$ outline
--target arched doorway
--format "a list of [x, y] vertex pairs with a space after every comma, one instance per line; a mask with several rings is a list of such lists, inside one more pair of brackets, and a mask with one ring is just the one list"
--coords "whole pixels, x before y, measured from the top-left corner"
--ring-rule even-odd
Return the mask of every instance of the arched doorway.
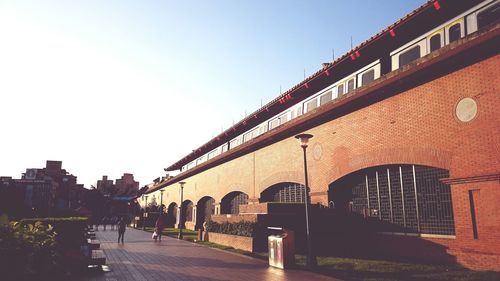
[[271, 202], [294, 203], [301, 203], [305, 202], [305, 190], [304, 185], [298, 183], [288, 182], [282, 182], [284, 183], [279, 183], [272, 186], [264, 190], [261, 194], [260, 202]]
[[236, 191], [229, 193], [221, 199], [221, 214], [239, 214], [239, 206], [248, 204], [248, 200], [249, 196], [245, 193], [237, 191]]
[[166, 219], [166, 223], [167, 227], [174, 227], [176, 222], [177, 216], [177, 205], [175, 202], [171, 202], [173, 203], [170, 203], [167, 210]]
[[215, 201], [212, 197], [206, 196], [198, 200], [196, 215], [197, 216], [195, 229], [199, 229], [203, 227], [203, 223], [209, 220], [214, 213], [215, 211]]
[[440, 179], [449, 177], [449, 171], [442, 169], [428, 166], [401, 164], [394, 164], [367, 168], [347, 175], [329, 185], [329, 201], [333, 201], [333, 205], [336, 210], [358, 214], [366, 218], [374, 219], [385, 223], [379, 223], [377, 231], [386, 232], [403, 232], [448, 235], [454, 235], [455, 233], [451, 193], [450, 186], [442, 183]]
[[193, 202], [189, 200], [187, 200], [182, 203], [181, 208], [180, 224], [185, 228], [185, 223], [187, 222], [191, 222], [193, 219]]

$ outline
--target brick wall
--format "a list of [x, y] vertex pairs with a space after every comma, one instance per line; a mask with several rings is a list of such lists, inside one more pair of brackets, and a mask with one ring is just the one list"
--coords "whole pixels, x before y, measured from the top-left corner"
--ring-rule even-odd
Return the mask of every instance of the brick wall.
[[236, 249], [239, 249], [251, 252], [253, 252], [253, 238], [249, 237], [245, 237], [218, 233], [211, 232], [208, 234], [208, 238], [209, 242], [232, 247]]
[[[317, 126], [306, 131], [314, 135], [308, 148], [309, 179], [313, 203], [328, 204], [328, 186], [343, 176], [367, 167], [392, 164], [414, 164], [430, 166], [449, 170], [451, 179], [464, 178], [463, 182], [451, 183], [456, 235], [455, 239], [422, 239], [444, 247], [445, 251], [463, 265], [471, 268], [500, 270], [500, 211], [498, 207], [500, 200], [500, 183], [498, 178], [483, 179], [485, 175], [500, 175], [500, 115], [498, 111], [500, 103], [498, 66], [500, 59], [497, 55], [378, 102]], [[290, 137], [185, 179], [184, 198], [195, 203], [204, 196], [212, 196], [218, 204], [224, 196], [233, 191], [240, 191], [248, 194], [251, 200], [258, 199], [262, 191], [271, 186], [285, 181], [303, 183], [303, 173], [302, 150], [294, 138]], [[468, 123], [460, 122], [455, 115], [456, 105], [464, 97], [472, 97], [478, 105], [477, 117]], [[472, 238], [472, 228], [469, 195], [471, 189], [475, 190], [476, 211], [478, 228], [478, 239]], [[170, 192], [168, 196], [164, 196], [164, 202], [179, 202], [178, 192]]]

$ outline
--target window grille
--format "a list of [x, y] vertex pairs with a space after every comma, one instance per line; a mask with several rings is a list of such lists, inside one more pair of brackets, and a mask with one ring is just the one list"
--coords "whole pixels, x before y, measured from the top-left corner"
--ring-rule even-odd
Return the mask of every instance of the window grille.
[[[388, 224], [389, 229], [381, 229], [381, 231], [393, 231], [416, 232], [430, 234], [455, 235], [453, 212], [450, 185], [440, 183], [440, 179], [449, 177], [449, 171], [431, 167], [415, 165], [388, 165], [364, 170], [351, 176], [347, 181], [352, 188], [352, 212], [370, 216], [392, 224]], [[336, 188], [346, 188], [342, 186]]]
[[239, 206], [248, 204], [248, 195], [242, 192], [232, 192], [224, 197], [222, 200], [221, 205], [221, 213], [224, 214], [239, 214]]
[[377, 172], [377, 180], [380, 192], [379, 191], [380, 205], [380, 218], [384, 221], [388, 222], [392, 222], [391, 207], [391, 203], [390, 190], [388, 184], [387, 170], [380, 170], [378, 171]]
[[420, 216], [420, 225], [421, 231], [425, 233], [442, 234], [454, 233], [454, 221], [450, 186], [442, 183], [438, 180], [441, 178], [447, 178], [449, 175], [447, 171], [438, 169], [429, 169], [428, 167], [420, 166], [415, 166], [416, 179], [418, 191]]
[[294, 203], [304, 203], [305, 197], [305, 189], [303, 185], [295, 183], [282, 183], [277, 185], [276, 185], [269, 188], [262, 193], [261, 200], [263, 202], [273, 202]]

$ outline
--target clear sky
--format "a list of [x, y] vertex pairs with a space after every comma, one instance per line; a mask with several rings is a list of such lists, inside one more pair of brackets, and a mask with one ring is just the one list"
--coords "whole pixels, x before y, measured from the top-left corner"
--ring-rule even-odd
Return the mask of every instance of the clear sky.
[[0, 176], [19, 178], [26, 168], [43, 168], [46, 160], [61, 160], [65, 169], [78, 177], [78, 182], [88, 187], [106, 174], [111, 179], [120, 178], [123, 173], [133, 173], [142, 186], [165, 174], [163, 168], [169, 166], [250, 113], [279, 95], [280, 88], [285, 91], [297, 84], [311, 74], [320, 69], [321, 63], [332, 61], [332, 48], [336, 58], [349, 50], [352, 35], [354, 47], [425, 2], [421, 0], [351, 0], [347, 1], [321, 0], [198, 0], [156, 1], [96, 0], [66, 1], [24, 0], [12, 1], [0, 0]]

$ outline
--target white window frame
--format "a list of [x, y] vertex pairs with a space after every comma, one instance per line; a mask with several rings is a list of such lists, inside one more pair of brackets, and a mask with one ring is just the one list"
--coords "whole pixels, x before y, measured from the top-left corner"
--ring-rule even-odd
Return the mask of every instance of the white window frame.
[[437, 34], [441, 35], [440, 36], [440, 48], [442, 48], [445, 44], [445, 33], [443, 28], [440, 28], [431, 33], [427, 36], [427, 49], [430, 54], [431, 50], [431, 44], [430, 42], [431, 38]]
[[[229, 141], [229, 150], [230, 150], [240, 145], [241, 144], [240, 139], [241, 136], [237, 136], [237, 137]], [[234, 144], [234, 145], [231, 144], [235, 143]]]
[[373, 69], [374, 71], [374, 79], [373, 81], [377, 80], [381, 75], [380, 60], [377, 60], [373, 62], [364, 67], [357, 72], [356, 75], [358, 77], [357, 82], [357, 88], [362, 87], [362, 75], [369, 71]]
[[[449, 43], [449, 37], [448, 35], [449, 27], [461, 20], [461, 37], [463, 38], [465, 35], [466, 29], [465, 31], [464, 18], [467, 20], [467, 35], [477, 31], [477, 21], [476, 17], [478, 13], [486, 9], [497, 0], [489, 0], [479, 4], [465, 12], [434, 28], [413, 40], [402, 46], [394, 50], [390, 53], [391, 59], [391, 70], [393, 71], [399, 68], [399, 54], [409, 48], [416, 44], [421, 44], [422, 39], [427, 43], [427, 37], [431, 34], [433, 34], [441, 29], [445, 31], [444, 41], [441, 47], [443, 47]], [[429, 53], [430, 48], [427, 48], [428, 43], [420, 46], [421, 50], [421, 58]]]
[[446, 45], [450, 44], [450, 40], [449, 31], [451, 27], [457, 24], [460, 24], [460, 38], [463, 38], [465, 35], [465, 30], [464, 19], [462, 18], [458, 18], [460, 19], [455, 20], [450, 23], [446, 25], [445, 30], [446, 37], [445, 38]]

